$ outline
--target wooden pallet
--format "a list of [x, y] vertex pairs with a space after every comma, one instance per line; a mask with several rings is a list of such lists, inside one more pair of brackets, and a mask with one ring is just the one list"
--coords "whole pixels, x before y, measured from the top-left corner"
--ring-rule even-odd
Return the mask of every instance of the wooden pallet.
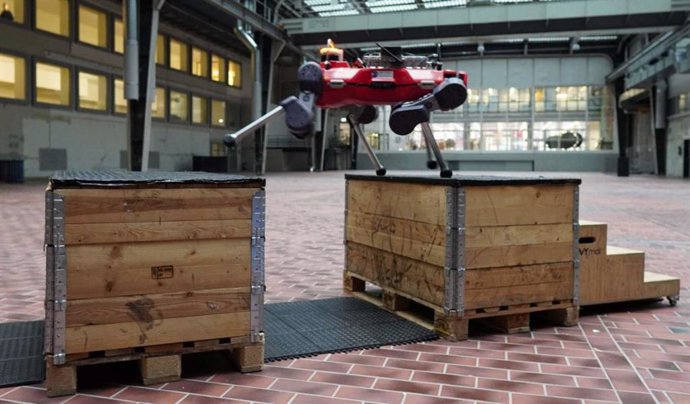
[[[530, 331], [530, 315], [535, 314], [544, 317], [557, 325], [572, 326], [577, 324], [579, 316], [578, 308], [573, 304], [572, 300], [558, 301], [550, 301], [494, 307], [488, 307], [466, 310], [462, 313], [447, 313], [442, 308], [410, 295], [398, 291], [385, 288], [381, 288], [371, 281], [346, 271], [344, 275], [344, 288], [356, 297], [377, 305], [420, 325], [433, 330], [451, 341], [467, 340], [470, 321], [478, 323], [498, 331], [511, 334]], [[374, 286], [373, 291], [367, 291], [367, 285]]]
[[264, 355], [264, 345], [263, 334], [261, 334], [261, 341], [252, 344], [247, 337], [216, 339], [210, 340], [168, 344], [129, 349], [120, 349], [68, 355], [64, 365], [53, 365], [54, 355], [46, 355], [46, 379], [45, 386], [49, 397], [75, 394], [77, 390], [77, 368], [81, 366], [138, 360], [141, 373], [143, 385], [149, 385], [179, 380], [181, 373], [181, 355], [191, 353], [218, 351], [224, 351], [228, 353], [240, 372], [244, 373], [260, 371], [263, 367]]

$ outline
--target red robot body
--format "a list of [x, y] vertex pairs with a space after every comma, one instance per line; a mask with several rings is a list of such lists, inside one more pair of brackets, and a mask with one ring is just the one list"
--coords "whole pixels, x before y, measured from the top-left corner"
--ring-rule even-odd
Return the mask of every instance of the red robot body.
[[[417, 100], [430, 92], [447, 78], [458, 77], [467, 85], [467, 73], [450, 70], [435, 70], [419, 68], [406, 68], [352, 67], [346, 62], [320, 62], [323, 75], [323, 82], [322, 93], [315, 102], [318, 107], [325, 108], [339, 108], [351, 105], [396, 105], [403, 102]], [[326, 63], [331, 64], [327, 69]]]

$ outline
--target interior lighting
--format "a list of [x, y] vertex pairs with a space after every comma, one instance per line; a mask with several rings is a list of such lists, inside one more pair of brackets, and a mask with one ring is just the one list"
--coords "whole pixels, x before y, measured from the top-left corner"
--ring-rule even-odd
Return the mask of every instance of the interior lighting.
[[372, 7], [374, 8], [381, 7], [398, 5], [409, 4], [414, 4], [416, 0], [376, 0], [374, 1], [368, 1], [367, 0], [366, 5], [371, 8]]
[[437, 8], [446, 7], [463, 6], [467, 6], [467, 0], [446, 0], [438, 1], [428, 0], [424, 0], [424, 8]]
[[483, 55], [484, 51], [485, 51], [485, 47], [483, 43], [479, 43], [477, 47], [477, 52], [481, 55]]
[[415, 4], [402, 4], [404, 5], [399, 5], [383, 7], [374, 8], [370, 8], [371, 13], [376, 13], [395, 12], [412, 10], [417, 9], [417, 5]]
[[360, 13], [357, 10], [353, 9], [346, 9], [342, 10], [324, 12], [320, 12], [319, 15], [321, 17], [342, 16], [351, 15], [356, 15]]

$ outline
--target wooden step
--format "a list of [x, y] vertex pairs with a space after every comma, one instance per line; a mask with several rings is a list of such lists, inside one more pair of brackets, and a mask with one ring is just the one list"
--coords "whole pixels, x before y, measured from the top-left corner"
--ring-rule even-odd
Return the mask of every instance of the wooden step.
[[607, 224], [599, 222], [580, 220], [579, 223], [579, 244], [580, 254], [585, 256], [600, 255], [606, 255], [607, 251]]
[[588, 305], [632, 300], [636, 300], [643, 293], [644, 271], [644, 252], [615, 246], [606, 246], [607, 255], [598, 254], [580, 255], [580, 305]]
[[667, 297], [671, 305], [675, 306], [680, 292], [680, 279], [671, 276], [647, 271], [644, 274], [644, 288], [643, 295], [643, 299], [661, 297]]

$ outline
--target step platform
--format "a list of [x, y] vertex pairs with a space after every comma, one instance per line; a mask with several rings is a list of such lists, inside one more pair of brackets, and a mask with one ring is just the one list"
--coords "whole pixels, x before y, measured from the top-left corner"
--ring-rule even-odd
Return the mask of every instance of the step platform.
[[645, 255], [642, 251], [607, 245], [607, 224], [603, 223], [581, 220], [579, 230], [580, 280], [579, 302], [581, 306], [650, 299], [666, 297], [671, 305], [675, 305], [678, 299], [681, 281], [677, 278], [645, 270]]

